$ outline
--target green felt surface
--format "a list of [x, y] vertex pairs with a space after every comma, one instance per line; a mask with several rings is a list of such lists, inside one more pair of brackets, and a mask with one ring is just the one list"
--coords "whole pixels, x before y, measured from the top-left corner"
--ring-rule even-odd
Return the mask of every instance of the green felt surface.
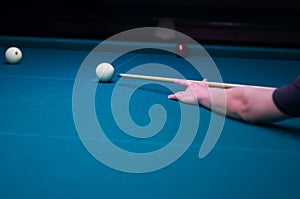
[[[10, 65], [6, 64], [3, 55], [0, 61], [0, 111], [0, 198], [153, 198], [299, 198], [300, 192], [300, 119], [292, 119], [271, 125], [251, 125], [226, 118], [221, 136], [211, 153], [203, 159], [199, 159], [198, 154], [210, 121], [211, 112], [200, 107], [191, 107], [200, 111], [201, 117], [196, 137], [186, 152], [177, 160], [163, 169], [149, 173], [135, 174], [118, 171], [103, 164], [93, 157], [84, 146], [80, 139], [75, 126], [72, 110], [72, 97], [73, 87], [77, 72], [82, 63], [97, 41], [58, 39], [54, 46], [53, 39], [17, 38], [12, 41], [3, 36], [0, 51], [4, 52], [9, 42], [19, 43], [24, 57], [19, 65]], [[99, 122], [111, 140], [117, 145], [129, 151], [143, 153], [159, 149], [172, 140], [180, 121], [179, 103], [167, 99], [170, 90], [161, 85], [151, 83], [137, 89], [131, 99], [130, 112], [133, 120], [140, 125], [147, 125], [150, 121], [148, 114], [149, 107], [156, 103], [164, 106], [168, 114], [165, 126], [157, 135], [147, 139], [134, 138], [125, 134], [114, 122], [110, 107], [110, 96], [119, 79], [115, 77], [111, 83], [99, 84], [93, 79], [89, 80], [91, 84], [98, 84], [95, 96], [95, 109]], [[299, 51], [291, 49], [280, 49], [240, 48], [242, 55], [237, 54], [239, 48], [219, 46], [206, 46], [209, 52], [214, 52], [212, 57], [219, 69], [224, 82], [279, 86], [288, 82], [300, 73]], [[114, 63], [117, 71], [124, 72], [137, 65], [153, 61], [168, 65], [181, 71], [189, 78], [199, 78], [182, 59], [170, 54], [148, 53], [143, 52], [123, 56]], [[121, 86], [125, 93], [131, 88], [135, 88], [137, 81], [129, 81]], [[259, 56], [245, 56], [245, 49]], [[123, 106], [124, 101], [120, 97], [118, 105]], [[277, 55], [281, 52], [284, 57], [273, 56], [275, 51]]]

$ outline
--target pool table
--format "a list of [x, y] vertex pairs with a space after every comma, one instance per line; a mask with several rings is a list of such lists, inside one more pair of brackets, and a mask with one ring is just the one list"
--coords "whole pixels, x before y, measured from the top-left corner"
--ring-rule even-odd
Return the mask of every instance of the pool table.
[[[224, 121], [221, 132], [213, 147], [205, 157], [199, 158], [199, 151], [204, 141], [213, 113], [202, 107], [185, 104], [186, 108], [200, 112], [199, 118], [192, 116], [183, 118], [197, 123], [196, 130], [192, 136], [186, 131], [180, 136], [184, 140], [184, 133], [191, 137], [189, 143], [182, 148], [179, 138], [173, 144], [181, 117], [180, 107], [182, 103], [167, 99], [167, 95], [174, 92], [167, 87], [167, 83], [149, 82], [141, 80], [126, 80], [115, 76], [111, 82], [105, 83], [99, 82], [95, 79], [78, 79], [78, 72], [88, 55], [102, 41], [82, 39], [0, 36], [0, 43], [0, 111], [0, 198], [7, 198], [140, 198], [250, 198], [300, 198], [300, 119], [296, 118], [266, 125], [253, 125], [221, 116]], [[224, 82], [277, 87], [287, 83], [300, 74], [300, 49], [236, 46], [202, 45], [218, 68]], [[179, 71], [188, 79], [201, 79], [185, 60], [169, 52], [159, 52], [148, 49], [128, 53], [117, 58], [113, 64], [117, 73], [121, 72], [125, 73], [136, 66], [151, 63], [166, 65]], [[154, 106], [167, 115], [158, 133], [143, 136], [144, 131], [151, 122], [161, 122], [150, 115]], [[13, 45], [20, 47], [23, 53], [23, 57], [20, 63], [15, 65], [6, 64], [4, 52], [7, 47]], [[139, 127], [135, 136], [124, 132], [114, 119], [113, 112], [124, 109], [128, 108], [129, 118], [119, 120], [125, 128], [135, 128], [132, 122]], [[93, 129], [101, 127], [106, 136], [90, 137], [77, 127], [80, 119]], [[162, 149], [171, 142], [173, 146], [157, 157], [134, 159], [136, 154], [143, 156]], [[95, 91], [88, 96], [75, 94], [74, 86], [84, 88], [92, 85]], [[145, 167], [155, 163], [163, 163], [160, 167], [134, 171], [123, 167], [124, 165]], [[94, 103], [92, 110], [97, 119], [97, 124], [89, 117], [90, 101]], [[129, 156], [117, 154], [108, 147], [119, 148]], [[175, 158], [166, 163], [163, 161], [174, 155], [172, 149], [180, 151]], [[112, 104], [111, 99], [116, 88], [119, 93]], [[130, 42], [117, 41], [115, 45], [131, 45]], [[74, 113], [78, 100], [81, 104], [81, 110]], [[113, 50], [102, 56], [113, 55], [117, 53]], [[94, 145], [96, 156], [88, 145]], [[181, 86], [174, 86], [174, 90], [183, 90]], [[90, 71], [94, 75], [95, 64]], [[102, 155], [109, 159], [102, 160]]]

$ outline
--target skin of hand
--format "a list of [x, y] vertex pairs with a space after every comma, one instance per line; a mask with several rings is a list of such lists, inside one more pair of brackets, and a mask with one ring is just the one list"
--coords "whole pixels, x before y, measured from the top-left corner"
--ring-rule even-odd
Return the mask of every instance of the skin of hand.
[[289, 118], [288, 116], [284, 114], [278, 109], [274, 103], [272, 96], [275, 89], [263, 88], [257, 88], [249, 86], [237, 87], [230, 88], [226, 89], [218, 88], [211, 88], [205, 83], [207, 80], [197, 82], [186, 80], [176, 80], [175, 83], [186, 87], [186, 90], [175, 93], [168, 96], [169, 99], [177, 100], [186, 103], [195, 105], [199, 105], [204, 107], [210, 109], [215, 112], [232, 118], [244, 121], [250, 123], [266, 123], [275, 122]]
[[[199, 104], [203, 105], [208, 108], [208, 107], [212, 106], [210, 104], [210, 99], [209, 101], [210, 95], [208, 86], [204, 83], [198, 83], [186, 80], [175, 80], [175, 83], [183, 86], [187, 88], [186, 89], [185, 91], [181, 91], [174, 94], [169, 95], [168, 98], [171, 99], [176, 99], [182, 102], [190, 104], [199, 105]], [[208, 80], [204, 80], [203, 82], [207, 81]]]

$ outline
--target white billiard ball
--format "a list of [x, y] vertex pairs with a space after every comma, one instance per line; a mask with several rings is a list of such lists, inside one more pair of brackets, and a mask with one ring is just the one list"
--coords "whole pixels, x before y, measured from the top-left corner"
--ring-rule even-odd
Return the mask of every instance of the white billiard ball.
[[22, 58], [22, 53], [20, 49], [16, 47], [9, 47], [5, 52], [5, 57], [8, 63], [12, 64], [16, 64], [20, 62]]
[[104, 82], [108, 82], [112, 80], [114, 73], [114, 68], [111, 64], [107, 63], [103, 63], [99, 64], [96, 68], [96, 74], [98, 78], [99, 81]]

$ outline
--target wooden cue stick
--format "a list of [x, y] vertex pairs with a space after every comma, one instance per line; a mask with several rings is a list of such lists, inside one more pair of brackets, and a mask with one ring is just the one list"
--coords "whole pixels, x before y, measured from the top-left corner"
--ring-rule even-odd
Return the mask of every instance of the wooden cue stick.
[[[153, 76], [140, 75], [132, 74], [125, 74], [121, 73], [117, 76], [121, 77], [138, 79], [156, 81], [173, 83], [177, 80], [176, 78], [172, 78]], [[243, 87], [247, 86], [248, 87], [258, 88], [269, 89], [275, 89], [274, 87], [256, 86], [252, 85], [234, 84], [228, 83], [210, 82], [205, 82], [194, 80], [186, 80], [189, 81], [206, 83], [209, 87], [224, 88]]]

